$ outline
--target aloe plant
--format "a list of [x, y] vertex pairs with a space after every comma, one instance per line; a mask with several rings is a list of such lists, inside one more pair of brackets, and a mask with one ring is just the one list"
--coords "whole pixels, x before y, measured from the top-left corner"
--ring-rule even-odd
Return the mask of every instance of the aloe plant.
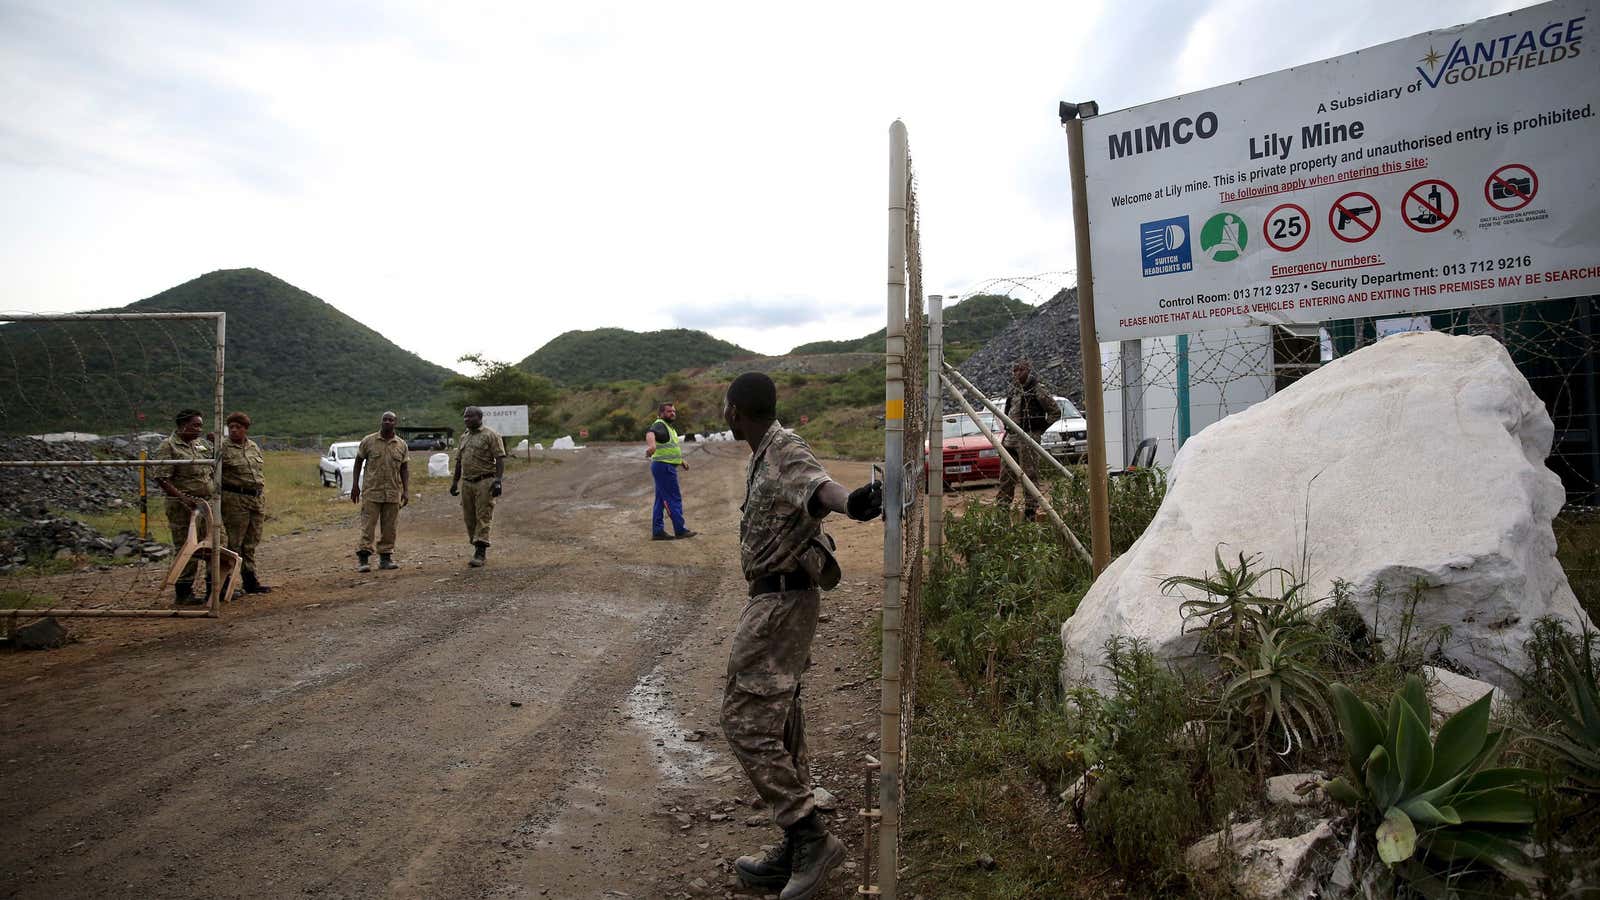
[[1229, 670], [1238, 673], [1223, 689], [1218, 703], [1230, 715], [1241, 708], [1258, 723], [1258, 737], [1272, 731], [1275, 724], [1282, 733], [1284, 746], [1279, 755], [1288, 755], [1296, 746], [1320, 741], [1322, 730], [1334, 717], [1324, 697], [1326, 687], [1306, 657], [1324, 641], [1320, 635], [1300, 628], [1280, 627], [1262, 632], [1255, 648], [1221, 654]]
[[1264, 612], [1283, 605], [1282, 599], [1256, 594], [1256, 584], [1272, 573], [1291, 578], [1290, 573], [1281, 568], [1253, 569], [1260, 558], [1259, 554], [1247, 557], [1240, 552], [1237, 567], [1230, 567], [1221, 557], [1220, 546], [1214, 550], [1217, 571], [1199, 576], [1171, 576], [1161, 582], [1162, 593], [1169, 595], [1182, 587], [1202, 591], [1206, 596], [1202, 598], [1185, 599], [1179, 604], [1180, 613], [1186, 624], [1192, 620], [1202, 620], [1199, 630], [1210, 636], [1217, 646], [1227, 649], [1237, 649], [1243, 647], [1246, 627], [1265, 624]]
[[1518, 844], [1535, 818], [1535, 807], [1528, 788], [1539, 776], [1534, 770], [1493, 766], [1501, 752], [1506, 732], [1489, 730], [1490, 695], [1486, 695], [1446, 720], [1431, 743], [1428, 729], [1431, 713], [1421, 679], [1412, 674], [1390, 700], [1384, 716], [1340, 683], [1330, 689], [1347, 752], [1348, 773], [1324, 784], [1329, 797], [1360, 809], [1365, 820], [1377, 822], [1375, 836], [1379, 857], [1390, 867], [1412, 858], [1418, 849], [1447, 862], [1480, 861], [1517, 877], [1532, 877], [1531, 865]]
[[[1600, 642], [1600, 634], [1586, 627], [1573, 646], [1566, 641], [1554, 641], [1550, 649], [1550, 674], [1556, 690], [1542, 698], [1540, 705], [1554, 720], [1549, 727], [1528, 735], [1529, 739], [1552, 757], [1559, 771], [1569, 778], [1573, 787], [1582, 794], [1600, 795], [1600, 668], [1596, 664], [1596, 644]], [[1524, 688], [1531, 684], [1524, 679]]]

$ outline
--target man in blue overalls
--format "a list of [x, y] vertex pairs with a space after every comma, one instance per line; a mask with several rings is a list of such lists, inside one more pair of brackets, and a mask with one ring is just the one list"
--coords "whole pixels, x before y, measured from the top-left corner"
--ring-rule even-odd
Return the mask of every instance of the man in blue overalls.
[[[698, 533], [687, 528], [684, 522], [677, 470], [686, 468], [678, 435], [671, 423], [676, 419], [675, 404], [669, 401], [659, 404], [657, 418], [646, 435], [646, 456], [650, 458], [655, 491], [652, 513], [652, 540], [669, 540], [693, 537]], [[664, 530], [663, 506], [670, 515], [674, 530], [670, 535]]]

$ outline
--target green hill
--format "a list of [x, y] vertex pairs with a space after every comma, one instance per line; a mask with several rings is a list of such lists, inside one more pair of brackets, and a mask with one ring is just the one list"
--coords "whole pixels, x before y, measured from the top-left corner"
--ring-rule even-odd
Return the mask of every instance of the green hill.
[[626, 380], [653, 381], [673, 371], [708, 366], [741, 357], [756, 356], [753, 352], [696, 330], [676, 329], [639, 333], [617, 327], [584, 331], [570, 331], [557, 336], [517, 364], [520, 368], [545, 376], [561, 386], [590, 385]]
[[[1016, 321], [1033, 314], [1033, 307], [1023, 301], [1004, 295], [981, 294], [972, 296], [944, 310], [944, 337], [947, 349], [966, 349], [969, 353]], [[860, 352], [884, 352], [886, 329], [879, 330], [856, 340], [819, 341], [801, 345], [790, 351], [790, 355]]]
[[[436, 422], [447, 415], [440, 386], [451, 372], [404, 350], [322, 300], [258, 269], [216, 271], [111, 312], [128, 313], [218, 311], [226, 313], [225, 405], [228, 410], [245, 410], [254, 420], [253, 434], [277, 437], [358, 435], [375, 429], [380, 412], [393, 408], [404, 420]], [[0, 326], [0, 434], [64, 430], [103, 432], [168, 431], [176, 409], [193, 406], [213, 417], [214, 322], [166, 321], [77, 323], [16, 323]]]

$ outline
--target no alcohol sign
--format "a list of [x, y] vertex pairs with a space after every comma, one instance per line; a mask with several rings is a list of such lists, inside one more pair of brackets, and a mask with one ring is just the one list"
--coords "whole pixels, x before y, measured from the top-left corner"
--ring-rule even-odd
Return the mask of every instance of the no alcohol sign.
[[1460, 205], [1457, 193], [1449, 183], [1438, 179], [1427, 179], [1412, 186], [1402, 198], [1402, 218], [1411, 229], [1423, 233], [1434, 233], [1448, 226], [1455, 217]]

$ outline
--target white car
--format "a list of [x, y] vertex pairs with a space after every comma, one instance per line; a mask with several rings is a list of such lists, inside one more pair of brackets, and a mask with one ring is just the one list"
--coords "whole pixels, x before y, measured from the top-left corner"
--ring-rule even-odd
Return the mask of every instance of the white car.
[[355, 441], [333, 442], [319, 460], [319, 471], [322, 485], [337, 487], [341, 494], [348, 494], [352, 483], [353, 466], [359, 442]]
[[1046, 429], [1041, 438], [1041, 446], [1052, 456], [1063, 462], [1081, 460], [1087, 453], [1087, 421], [1067, 397], [1056, 396], [1055, 399], [1060, 409], [1060, 418]]

